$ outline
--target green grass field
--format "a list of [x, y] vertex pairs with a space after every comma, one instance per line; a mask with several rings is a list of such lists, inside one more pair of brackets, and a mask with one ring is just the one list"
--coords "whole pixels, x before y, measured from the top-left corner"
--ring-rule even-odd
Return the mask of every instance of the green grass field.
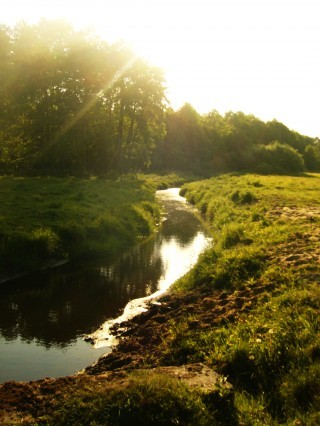
[[180, 179], [175, 175], [161, 177], [153, 175], [132, 175], [119, 178], [118, 180], [65, 178], [18, 178], [4, 177], [0, 178], [0, 279], [12, 275], [26, 272], [52, 265], [60, 261], [82, 257], [91, 257], [116, 253], [121, 249], [152, 233], [160, 217], [160, 209], [154, 195], [155, 189], [175, 184]]
[[[59, 381], [23, 386], [14, 389], [12, 404], [18, 404], [15, 412], [9, 410], [8, 424], [66, 424], [115, 425], [138, 424], [167, 425], [172, 424], [195, 425], [312, 425], [320, 424], [320, 217], [320, 174], [310, 174], [301, 176], [226, 175], [185, 184], [180, 192], [197, 206], [212, 231], [213, 243], [190, 272], [176, 283], [171, 292], [177, 303], [177, 315], [173, 315], [174, 307], [164, 306], [164, 314], [171, 320], [149, 323], [162, 338], [155, 351], [150, 351], [145, 340], [143, 357], [139, 351], [138, 356], [144, 368], [201, 362], [218, 372], [233, 385], [234, 392], [233, 399], [221, 389], [219, 395], [205, 394], [189, 388], [179, 381], [133, 370], [129, 375], [121, 370], [106, 381], [104, 374], [95, 376], [84, 375]], [[85, 201], [69, 201], [83, 192], [87, 201], [90, 194], [101, 199], [93, 209], [91, 223], [104, 212], [100, 209], [102, 200], [114, 212], [121, 203], [117, 198], [126, 194], [116, 188], [124, 183], [112, 182], [72, 181], [61, 183], [65, 198], [61, 197], [73, 212], [68, 218], [78, 213], [76, 224], [84, 220], [75, 206]], [[158, 176], [148, 177], [148, 185], [141, 177], [138, 187], [130, 179], [124, 184], [130, 189], [125, 197], [133, 197], [132, 193], [137, 190], [132, 204], [139, 207], [142, 217], [154, 206], [151, 193], [155, 187], [165, 185]], [[25, 407], [24, 394], [34, 394], [33, 409]], [[50, 406], [46, 401], [46, 391], [55, 396]], [[27, 184], [29, 180], [12, 180], [11, 185]], [[137, 348], [138, 341], [133, 339], [131, 357]], [[137, 236], [145, 229], [139, 221]], [[47, 190], [39, 194], [45, 204]], [[38, 223], [39, 213], [34, 212], [34, 225]], [[59, 236], [59, 220], [53, 230]], [[58, 191], [56, 181], [49, 191]]]
[[[175, 352], [179, 358], [179, 362], [203, 361], [227, 377], [235, 387], [236, 393], [235, 403], [240, 424], [306, 424], [311, 425], [320, 423], [320, 259], [320, 175], [310, 174], [303, 177], [236, 175], [223, 176], [185, 185], [181, 190], [187, 199], [196, 205], [210, 224], [214, 238], [214, 245], [201, 259], [193, 270], [175, 285], [180, 290], [203, 288], [224, 291], [234, 298], [248, 298], [245, 308], [235, 312], [235, 320], [226, 322], [205, 331], [191, 331], [187, 326], [194, 318], [185, 318], [179, 323], [172, 324], [172, 340], [164, 344], [164, 351], [175, 363]], [[187, 358], [182, 360], [177, 341], [184, 350]]]
[[136, 175], [123, 176], [115, 180], [95, 178], [87, 179], [71, 178], [24, 178], [0, 177], [0, 281], [14, 275], [50, 266], [62, 261], [117, 253], [122, 249], [151, 234], [159, 221], [161, 212], [155, 197], [155, 190], [180, 184], [188, 179], [174, 174], [161, 176], [155, 175]]

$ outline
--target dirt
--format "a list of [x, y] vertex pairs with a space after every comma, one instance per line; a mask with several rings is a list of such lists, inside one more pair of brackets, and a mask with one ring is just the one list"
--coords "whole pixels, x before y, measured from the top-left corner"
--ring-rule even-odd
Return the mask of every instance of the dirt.
[[316, 206], [301, 207], [293, 206], [289, 207], [289, 206], [282, 207], [278, 206], [268, 212], [267, 215], [269, 217], [277, 217], [281, 219], [293, 221], [305, 221], [314, 222], [320, 219], [320, 207]]
[[[25, 424], [37, 424], [42, 421], [46, 422], [47, 416], [66, 401], [72, 395], [76, 395], [79, 390], [87, 390], [90, 394], [93, 388], [96, 392], [102, 391], [106, 392], [119, 387], [124, 388], [129, 385], [130, 380], [129, 376], [123, 371], [109, 372], [97, 375], [89, 375], [85, 374], [57, 379], [46, 378], [38, 381], [26, 383], [8, 382], [1, 386], [0, 391], [0, 396], [1, 404], [0, 419], [1, 425]], [[148, 370], [142, 369], [138, 371], [154, 375], [165, 375], [185, 383], [191, 388], [196, 388], [197, 390], [206, 394], [217, 394], [220, 399], [221, 388], [228, 392], [229, 397], [233, 398], [233, 388], [231, 384], [227, 382], [225, 378], [213, 371], [202, 363], [196, 363], [184, 366], [164, 367], [153, 368]]]
[[168, 324], [172, 319], [176, 322], [185, 321], [186, 314], [192, 316], [192, 320], [187, 324], [190, 329], [198, 330], [211, 329], [223, 323], [236, 321], [239, 316], [248, 311], [255, 305], [260, 294], [268, 290], [265, 286], [256, 284], [233, 292], [201, 290], [183, 294], [179, 293], [168, 294], [159, 300], [160, 304], [151, 305], [148, 311], [134, 318], [128, 323], [120, 324], [120, 328], [126, 327], [126, 331], [121, 331], [119, 335], [120, 339], [119, 345], [114, 349], [112, 353], [102, 358], [95, 364], [86, 369], [86, 373], [92, 375], [99, 374], [106, 371], [116, 371], [120, 369], [130, 370], [144, 367], [151, 359], [153, 364], [161, 358], [161, 342], [169, 337], [170, 331]]
[[300, 279], [307, 279], [312, 275], [312, 282], [320, 282], [319, 266], [320, 264], [320, 230], [318, 225], [320, 218], [320, 207], [314, 207], [303, 208], [293, 207], [278, 207], [272, 210], [268, 214], [268, 218], [279, 218], [285, 221], [301, 222], [305, 224], [306, 232], [297, 232], [292, 235], [289, 241], [272, 248], [270, 252], [270, 258], [277, 262], [283, 269], [294, 268], [295, 272], [300, 274]]

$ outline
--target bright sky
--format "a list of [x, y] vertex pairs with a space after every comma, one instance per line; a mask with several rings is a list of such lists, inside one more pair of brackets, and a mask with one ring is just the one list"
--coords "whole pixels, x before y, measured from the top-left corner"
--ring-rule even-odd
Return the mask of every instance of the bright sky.
[[75, 28], [92, 27], [96, 33], [110, 42], [122, 39], [132, 46], [135, 51], [153, 64], [162, 67], [166, 74], [169, 100], [175, 109], [189, 101], [200, 114], [216, 109], [221, 113], [231, 110], [253, 114], [265, 121], [275, 118], [298, 132], [311, 136], [320, 136], [320, 0], [85, 0], [11, 0], [0, 2], [0, 23], [13, 25], [20, 20], [35, 24], [42, 17], [49, 19], [64, 18], [73, 24]]

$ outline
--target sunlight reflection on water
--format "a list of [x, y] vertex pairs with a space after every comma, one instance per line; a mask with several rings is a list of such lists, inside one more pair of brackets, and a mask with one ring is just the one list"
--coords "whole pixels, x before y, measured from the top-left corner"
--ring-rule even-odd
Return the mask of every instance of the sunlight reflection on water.
[[[166, 237], [166, 228], [171, 225], [165, 222], [171, 217], [172, 211], [179, 209], [179, 205], [184, 204], [183, 210], [187, 210], [187, 206], [194, 211], [193, 207], [186, 203], [185, 198], [179, 195], [179, 188], [171, 188], [167, 190], [156, 191], [158, 198], [166, 203], [167, 216], [163, 224], [163, 228], [161, 231], [161, 243], [159, 248], [159, 252], [162, 263], [163, 271], [158, 281], [157, 291], [148, 296], [132, 300], [126, 305], [121, 316], [107, 321], [96, 331], [89, 336], [93, 341], [94, 347], [99, 348], [106, 346], [113, 346], [117, 344], [117, 338], [112, 335], [111, 328], [116, 324], [120, 324], [147, 310], [149, 302], [157, 300], [157, 298], [168, 290], [170, 286], [194, 266], [201, 252], [207, 247], [211, 240], [205, 233], [198, 222], [199, 229], [192, 237], [189, 241], [184, 241], [176, 235], [170, 235], [171, 231], [167, 232], [170, 236]], [[174, 202], [171, 206], [169, 202]]]
[[[45, 376], [56, 377], [71, 374], [93, 363], [98, 357], [111, 351], [111, 346], [117, 342], [110, 334], [110, 327], [146, 310], [148, 302], [157, 303], [156, 298], [163, 293], [195, 264], [200, 253], [210, 241], [200, 221], [194, 213], [194, 207], [187, 203], [185, 199], [179, 195], [179, 188], [158, 191], [157, 195], [164, 205], [163, 223], [155, 235], [115, 257], [72, 263], [47, 271], [41, 271], [0, 286], [0, 382], [7, 380], [35, 380]], [[94, 346], [82, 339], [93, 332]]]

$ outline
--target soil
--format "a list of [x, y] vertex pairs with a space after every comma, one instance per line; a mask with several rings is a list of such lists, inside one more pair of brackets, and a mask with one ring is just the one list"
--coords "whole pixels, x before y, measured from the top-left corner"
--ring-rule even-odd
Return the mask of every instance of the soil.
[[[110, 355], [101, 358], [96, 364], [87, 368], [86, 373], [92, 375], [99, 374], [106, 371], [127, 370], [131, 369], [142, 368], [147, 364], [155, 364], [161, 357], [161, 342], [167, 339], [170, 332], [168, 324], [172, 320], [179, 322], [185, 320], [186, 314], [195, 318], [188, 323], [189, 329], [199, 330], [210, 329], [222, 323], [232, 322], [245, 312], [249, 311], [256, 303], [260, 294], [268, 290], [265, 286], [256, 284], [230, 293], [223, 291], [209, 291], [204, 289], [183, 294], [179, 293], [168, 294], [159, 299], [157, 304], [151, 304], [148, 311], [134, 318], [130, 321], [119, 325], [119, 330], [126, 329], [119, 332], [120, 342]], [[113, 331], [117, 334], [117, 328]]]

